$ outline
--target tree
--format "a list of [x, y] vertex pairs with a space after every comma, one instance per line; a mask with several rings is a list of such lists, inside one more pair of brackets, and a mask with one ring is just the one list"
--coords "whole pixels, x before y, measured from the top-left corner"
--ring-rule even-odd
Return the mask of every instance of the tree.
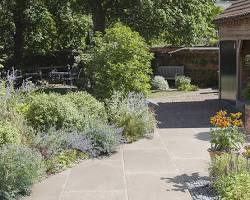
[[79, 0], [86, 8], [90, 12], [92, 16], [94, 27], [94, 31], [104, 32], [104, 29], [110, 25], [119, 21], [127, 25], [140, 34], [149, 41], [160, 39], [164, 40], [165, 43], [169, 43], [177, 45], [190, 45], [203, 43], [205, 38], [209, 36], [213, 30], [212, 21], [213, 15], [212, 15], [215, 8], [215, 0], [189, 0], [185, 1], [181, 0], [110, 0]]
[[95, 46], [91, 50], [90, 54], [92, 57], [87, 66], [87, 71], [91, 84], [93, 93], [98, 97], [103, 99], [111, 96], [115, 91], [119, 91], [124, 94], [127, 94], [131, 91], [147, 94], [150, 88], [150, 76], [152, 72], [151, 65], [152, 54], [148, 50], [147, 46], [143, 38], [138, 33], [133, 31], [129, 28], [118, 23], [111, 28], [105, 30], [106, 34], [95, 37]]
[[[90, 17], [83, 12], [82, 7], [76, 5], [76, 0], [2, 0], [0, 3], [0, 46], [3, 46], [3, 51], [7, 53], [8, 59], [12, 58], [12, 62], [11, 65], [18, 68], [22, 67], [24, 56], [41, 55], [46, 55], [54, 53], [52, 52], [68, 49], [84, 48], [85, 44], [85, 40], [89, 29], [90, 29], [91, 23]], [[0, 53], [1, 55], [2, 49]]]

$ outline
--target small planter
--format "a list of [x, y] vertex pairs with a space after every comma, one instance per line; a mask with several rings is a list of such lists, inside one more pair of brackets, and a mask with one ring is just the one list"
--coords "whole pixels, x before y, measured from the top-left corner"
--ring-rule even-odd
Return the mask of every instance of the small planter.
[[220, 156], [226, 153], [225, 151], [216, 151], [209, 149], [208, 150], [209, 154], [211, 159], [216, 158], [218, 156]]

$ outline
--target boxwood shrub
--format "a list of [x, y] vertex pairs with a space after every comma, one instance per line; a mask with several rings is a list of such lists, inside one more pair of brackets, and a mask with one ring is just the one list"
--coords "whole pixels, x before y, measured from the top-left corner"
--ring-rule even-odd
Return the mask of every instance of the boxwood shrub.
[[107, 117], [104, 105], [103, 103], [99, 102], [92, 96], [84, 92], [79, 92], [75, 93], [70, 93], [65, 95], [61, 95], [53, 93], [47, 94], [43, 93], [34, 95], [31, 100], [29, 108], [26, 116], [30, 124], [34, 127], [40, 129], [47, 129], [53, 127], [57, 129], [69, 129], [84, 130], [85, 128], [91, 120], [98, 119], [105, 121], [107, 121]]
[[73, 103], [63, 99], [60, 95], [52, 93], [48, 94], [42, 93], [41, 94], [37, 94], [33, 96], [29, 109], [27, 113], [27, 118], [31, 125], [36, 128], [43, 128], [56, 127], [57, 129], [64, 128], [68, 128], [72, 126], [73, 125], [77, 126], [77, 121], [78, 123], [81, 119], [78, 118], [78, 111], [76, 107], [75, 107]]
[[80, 113], [80, 114], [84, 114], [91, 118], [92, 119], [99, 119], [105, 121], [107, 120], [107, 116], [106, 111], [104, 104], [105, 103], [100, 102], [97, 100], [91, 95], [86, 92], [72, 92], [70, 93], [69, 93], [65, 96], [73, 103], [74, 103]]

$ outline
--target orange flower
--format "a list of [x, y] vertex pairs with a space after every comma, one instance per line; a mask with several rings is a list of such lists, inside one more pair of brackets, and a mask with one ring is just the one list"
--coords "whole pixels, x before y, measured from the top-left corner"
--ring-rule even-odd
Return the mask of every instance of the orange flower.
[[228, 127], [233, 126], [239, 127], [243, 125], [243, 123], [241, 119], [240, 118], [242, 115], [243, 114], [239, 112], [235, 113], [232, 113], [228, 114], [227, 111], [220, 111], [216, 113], [216, 115], [210, 118], [210, 122], [213, 126], [217, 127], [224, 128]]

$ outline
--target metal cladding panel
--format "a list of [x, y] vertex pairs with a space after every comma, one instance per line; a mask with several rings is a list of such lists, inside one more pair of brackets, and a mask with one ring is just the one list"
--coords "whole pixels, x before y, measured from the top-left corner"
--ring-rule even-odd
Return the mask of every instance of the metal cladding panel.
[[236, 46], [236, 41], [221, 41], [220, 44], [220, 85], [221, 99], [227, 100], [233, 103], [237, 102], [236, 101], [237, 87], [237, 79], [236, 77], [237, 71]]

